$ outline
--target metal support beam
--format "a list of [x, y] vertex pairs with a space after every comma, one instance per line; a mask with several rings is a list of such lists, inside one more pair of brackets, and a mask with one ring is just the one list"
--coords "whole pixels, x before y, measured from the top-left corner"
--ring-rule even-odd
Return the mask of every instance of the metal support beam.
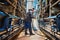
[[8, 0], [5, 0], [10, 3], [11, 6], [15, 8], [15, 5], [13, 4]]
[[51, 16], [51, 10], [52, 12], [51, 8], [51, 4], [52, 6], [51, 1], [53, 0], [50, 0], [49, 3], [49, 16]]
[[50, 6], [52, 7], [56, 5], [59, 1], [56, 2], [52, 5]]
[[42, 17], [42, 0], [40, 0], [40, 14]]

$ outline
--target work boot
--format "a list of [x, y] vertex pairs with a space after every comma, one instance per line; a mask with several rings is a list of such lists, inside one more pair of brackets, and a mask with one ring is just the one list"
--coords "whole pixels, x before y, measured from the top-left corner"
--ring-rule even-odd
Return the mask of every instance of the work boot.
[[25, 35], [28, 35], [28, 33], [25, 33]]
[[31, 33], [30, 35], [36, 35], [32, 33]]

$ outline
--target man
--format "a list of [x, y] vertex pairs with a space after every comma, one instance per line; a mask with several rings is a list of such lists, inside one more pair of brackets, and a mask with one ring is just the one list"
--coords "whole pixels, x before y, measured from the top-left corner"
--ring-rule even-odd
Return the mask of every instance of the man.
[[29, 29], [30, 35], [34, 35], [32, 32], [31, 24], [32, 20], [31, 10], [30, 8], [27, 14], [24, 22], [25, 22], [25, 28], [24, 26], [25, 30], [25, 35], [29, 34], [27, 33], [27, 29]]

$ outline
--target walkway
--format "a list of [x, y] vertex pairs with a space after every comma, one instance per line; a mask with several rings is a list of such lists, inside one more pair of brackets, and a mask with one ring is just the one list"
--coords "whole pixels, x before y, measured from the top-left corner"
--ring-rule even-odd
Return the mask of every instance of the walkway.
[[31, 35], [26, 35], [28, 36], [24, 35], [24, 32], [22, 32], [17, 38], [16, 40], [45, 40], [45, 37], [37, 35], [38, 34], [33, 35], [29, 36]]
[[[36, 19], [33, 19], [33, 26], [36, 26], [34, 27], [38, 30], [37, 31], [33, 31], [33, 33], [36, 35], [27, 35], [27, 37], [24, 33], [24, 31], [15, 39], [18, 40], [45, 40], [46, 38], [44, 34], [40, 31], [38, 27], [38, 23]], [[34, 30], [34, 29], [33, 28], [33, 30]]]

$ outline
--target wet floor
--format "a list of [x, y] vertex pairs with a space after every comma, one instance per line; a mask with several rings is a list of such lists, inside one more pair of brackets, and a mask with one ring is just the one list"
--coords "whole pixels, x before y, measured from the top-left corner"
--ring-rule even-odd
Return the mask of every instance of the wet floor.
[[[38, 36], [35, 32], [34, 34], [36, 35], [25, 35], [23, 31], [15, 40], [45, 40], [46, 39], [42, 33], [39, 35]], [[41, 35], [41, 36], [40, 37], [40, 35]]]

